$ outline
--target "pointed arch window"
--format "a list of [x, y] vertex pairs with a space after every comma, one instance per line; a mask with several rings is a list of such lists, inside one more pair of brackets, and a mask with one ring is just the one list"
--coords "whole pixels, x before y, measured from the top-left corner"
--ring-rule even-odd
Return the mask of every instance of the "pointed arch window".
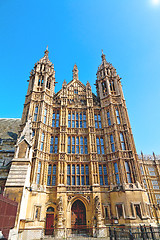
[[79, 117], [80, 115], [80, 128], [82, 128], [82, 113], [80, 113]]
[[125, 167], [127, 175], [127, 179], [128, 183], [131, 183], [132, 182], [131, 177], [131, 175], [129, 163], [128, 161], [125, 161]]
[[114, 163], [115, 177], [117, 185], [118, 184], [120, 184], [119, 174], [118, 170], [118, 166], [117, 163]]
[[85, 154], [88, 154], [88, 148], [87, 141], [87, 137], [84, 137], [84, 144], [85, 150]]
[[55, 165], [49, 164], [48, 169], [47, 184], [47, 186], [55, 186], [56, 184], [56, 165], [54, 164]]
[[79, 137], [71, 136], [73, 137], [69, 136], [68, 137], [68, 145], [67, 143], [68, 149], [68, 153], [77, 154], [88, 154], [88, 150], [87, 137], [77, 136]]
[[58, 136], [53, 136], [51, 137], [50, 146], [50, 153], [58, 153]]
[[114, 81], [112, 79], [110, 82], [110, 88], [111, 92], [115, 92], [115, 88]]
[[107, 118], [108, 126], [112, 125], [111, 124], [110, 116], [110, 112], [108, 110], [107, 112]]
[[42, 77], [41, 82], [41, 86], [43, 86], [44, 81], [44, 77]]
[[108, 182], [107, 169], [106, 165], [103, 165], [99, 164], [99, 173], [100, 181], [100, 185], [108, 185]]
[[71, 112], [69, 112], [68, 115], [68, 128], [71, 128]]
[[36, 183], [39, 184], [40, 183], [40, 179], [41, 169], [41, 162], [39, 161], [38, 165], [37, 174], [37, 178]]
[[95, 128], [102, 128], [101, 122], [101, 118], [100, 114], [96, 114], [94, 115], [95, 121]]
[[83, 137], [80, 137], [80, 153], [83, 154], [83, 148], [84, 150], [83, 145]]
[[59, 111], [57, 111], [56, 120], [56, 127], [59, 127]]
[[68, 153], [71, 153], [71, 137], [69, 135], [68, 140]]
[[101, 84], [102, 85], [102, 89], [103, 93], [106, 93], [107, 92], [107, 88], [106, 83], [104, 80]]
[[72, 168], [72, 185], [75, 185], [75, 165], [73, 163]]
[[72, 137], [72, 152], [74, 155], [75, 151], [75, 137]]
[[124, 139], [123, 133], [121, 131], [120, 133], [120, 138], [121, 146], [122, 150], [126, 150]]
[[44, 117], [43, 122], [45, 125], [46, 121], [47, 113], [47, 109], [45, 109], [44, 112]]
[[72, 128], [75, 128], [75, 113], [72, 113]]
[[40, 150], [43, 151], [44, 141], [44, 133], [42, 133], [41, 139]]
[[59, 110], [57, 111], [53, 111], [52, 120], [52, 127], [59, 127]]
[[78, 165], [80, 164], [76, 165], [76, 181], [77, 185], [80, 185], [80, 165]]
[[76, 137], [76, 153], [79, 154], [79, 137]]
[[34, 117], [34, 121], [37, 121], [38, 111], [38, 106], [35, 107]]
[[87, 127], [86, 122], [86, 114], [87, 113], [83, 112], [83, 127], [86, 128]]
[[76, 115], [76, 128], [79, 128], [79, 117], [77, 112]]
[[104, 149], [104, 141], [102, 137], [96, 137], [97, 149], [97, 154], [105, 154]]
[[85, 164], [68, 164], [67, 167], [67, 185], [89, 185], [89, 166]]
[[54, 153], [57, 153], [58, 151], [58, 137], [56, 135], [55, 140], [54, 149]]
[[69, 111], [68, 114], [68, 128], [72, 127], [73, 128], [84, 128], [88, 127], [86, 125], [86, 113], [84, 112], [73, 112]]
[[70, 170], [71, 165], [67, 165], [67, 185], [71, 185], [71, 181], [70, 183], [71, 178], [70, 173], [71, 175], [71, 168]]
[[112, 133], [110, 136], [111, 148], [112, 152], [115, 152], [114, 139]]
[[116, 107], [116, 112], [117, 124], [121, 124], [120, 119], [119, 112], [117, 108]]
[[43, 86], [44, 78], [43, 76], [40, 76], [38, 80], [38, 86]]
[[47, 79], [46, 87], [49, 89], [50, 89], [51, 81], [50, 79]]

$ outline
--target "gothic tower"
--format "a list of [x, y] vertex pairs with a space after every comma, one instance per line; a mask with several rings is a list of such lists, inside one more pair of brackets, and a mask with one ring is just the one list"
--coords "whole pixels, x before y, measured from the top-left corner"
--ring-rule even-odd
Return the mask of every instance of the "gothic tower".
[[136, 151], [120, 79], [114, 67], [106, 61], [104, 54], [102, 52], [102, 62], [98, 69], [96, 82], [97, 96], [93, 94], [89, 82], [85, 85], [79, 80], [77, 64], [74, 65], [72, 80], [68, 83], [64, 80], [60, 92], [54, 93], [55, 81], [55, 73], [53, 64], [48, 60], [48, 50], [46, 50], [44, 57], [37, 62], [31, 73], [22, 118], [21, 133], [17, 143], [17, 148], [6, 185], [5, 192], [10, 198], [15, 199], [19, 202], [19, 207], [15, 229], [23, 238], [33, 239], [32, 231], [26, 230], [34, 227], [34, 237], [40, 238], [42, 233], [59, 237], [65, 236], [73, 233], [75, 229], [91, 229], [90, 235], [94, 235], [97, 227], [99, 234], [107, 235], [108, 227], [112, 224], [136, 225], [144, 223], [154, 223], [149, 216], [150, 208], [147, 193], [143, 186], [138, 164]]
[[[116, 70], [111, 64], [107, 62], [105, 56], [102, 51], [102, 62], [98, 69], [96, 82], [97, 94], [99, 98], [101, 107], [101, 116], [103, 123], [103, 131], [105, 144], [106, 156], [105, 162], [107, 163], [109, 187], [110, 192], [109, 196], [110, 200], [110, 204], [106, 210], [108, 215], [112, 215], [113, 222], [126, 223], [126, 222], [132, 224], [137, 222], [136, 215], [139, 219], [139, 223], [143, 219], [147, 219], [149, 214], [149, 210], [148, 208], [149, 204], [146, 192], [144, 190], [142, 179], [138, 164], [138, 160], [135, 146], [125, 101], [122, 89], [121, 81], [119, 75], [117, 75]], [[100, 179], [100, 184], [104, 180]]]

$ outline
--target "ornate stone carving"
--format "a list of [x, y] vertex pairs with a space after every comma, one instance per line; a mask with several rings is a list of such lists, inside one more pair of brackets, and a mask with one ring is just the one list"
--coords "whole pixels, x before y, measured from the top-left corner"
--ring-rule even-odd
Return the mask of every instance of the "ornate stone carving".
[[57, 210], [60, 212], [64, 211], [63, 210], [63, 206], [62, 197], [61, 195], [58, 200], [57, 206]]
[[63, 160], [65, 159], [65, 154], [60, 154], [60, 159]]
[[98, 196], [96, 196], [95, 199], [95, 207], [97, 211], [100, 209], [100, 201]]
[[70, 195], [69, 197], [68, 195], [68, 201], [72, 201], [70, 200], [74, 197]]

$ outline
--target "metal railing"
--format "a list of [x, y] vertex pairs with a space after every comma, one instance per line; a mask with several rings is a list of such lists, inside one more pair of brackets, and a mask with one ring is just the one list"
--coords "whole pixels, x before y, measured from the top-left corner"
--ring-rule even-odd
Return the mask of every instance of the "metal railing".
[[129, 228], [125, 227], [121, 228], [115, 227], [109, 227], [109, 230], [110, 240], [117, 240], [121, 239], [132, 240], [159, 240], [160, 238], [160, 228], [158, 227], [154, 227], [150, 226], [140, 225], [141, 226]]
[[32, 240], [30, 239], [38, 240], [42, 239], [40, 240], [57, 237], [65, 239], [79, 239], [80, 237], [89, 238], [89, 239], [93, 237], [94, 239], [99, 238], [97, 239], [116, 240], [160, 240], [160, 227], [156, 227], [141, 225], [142, 226], [135, 227], [117, 226], [95, 227], [89, 227], [85, 226], [73, 228], [51, 228], [53, 229], [34, 228], [20, 229], [19, 234], [18, 240]]

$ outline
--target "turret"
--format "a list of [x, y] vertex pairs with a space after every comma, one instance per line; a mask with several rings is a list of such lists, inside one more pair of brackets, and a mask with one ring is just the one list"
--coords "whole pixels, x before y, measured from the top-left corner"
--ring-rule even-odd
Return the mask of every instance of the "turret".
[[105, 55], [102, 50], [102, 56], [101, 54], [102, 61], [101, 65], [98, 67], [96, 85], [98, 98], [102, 99], [109, 95], [118, 95], [120, 94], [120, 90], [118, 86], [120, 79], [116, 72], [116, 70], [108, 61], [107, 63]]
[[35, 62], [34, 70], [31, 71], [30, 76], [29, 85], [27, 94], [28, 94], [32, 91], [43, 91], [47, 89], [49, 95], [54, 95], [55, 79], [55, 75], [54, 66], [50, 60], [49, 61], [48, 55], [49, 53], [48, 48], [47, 48], [44, 53], [44, 57], [42, 57], [36, 64]]
[[38, 101], [42, 100], [40, 96], [45, 95], [46, 95], [50, 98], [44, 97], [43, 98], [48, 101], [48, 104], [50, 104], [53, 97], [55, 93], [54, 88], [55, 90], [55, 73], [54, 66], [48, 57], [49, 52], [47, 46], [47, 48], [44, 53], [44, 56], [36, 63], [35, 64], [34, 69], [32, 69], [30, 73], [29, 84], [27, 93], [25, 101], [23, 113], [22, 118], [22, 124], [24, 124], [27, 120], [30, 114], [30, 117], [31, 115], [33, 121], [35, 121], [35, 115], [36, 117], [36, 121], [41, 120], [37, 118], [40, 113], [40, 107], [42, 111], [46, 112], [45, 111], [42, 107], [42, 103], [40, 104], [36, 101]]

